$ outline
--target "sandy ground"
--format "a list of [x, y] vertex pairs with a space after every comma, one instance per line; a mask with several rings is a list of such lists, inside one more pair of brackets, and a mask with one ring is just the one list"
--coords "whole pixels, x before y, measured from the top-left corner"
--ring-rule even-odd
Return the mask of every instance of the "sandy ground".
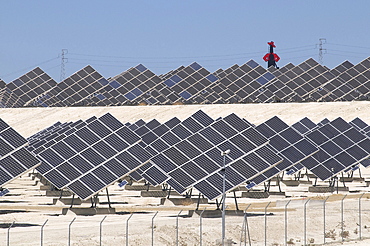
[[62, 122], [75, 121], [80, 119], [84, 120], [92, 116], [100, 116], [108, 112], [113, 115], [122, 122], [134, 122], [140, 119], [147, 121], [155, 119], [161, 122], [165, 122], [173, 117], [177, 117], [182, 120], [186, 118], [200, 109], [214, 118], [223, 117], [233, 113], [244, 118], [254, 124], [259, 124], [275, 116], [279, 117], [288, 124], [292, 124], [305, 117], [310, 118], [313, 122], [318, 122], [325, 118], [332, 120], [338, 117], [341, 117], [348, 121], [352, 120], [357, 117], [370, 124], [370, 102], [366, 101], [362, 102], [345, 102], [323, 103], [282, 103], [260, 104], [231, 104], [209, 105], [183, 105], [161, 106], [131, 106], [109, 107], [75, 107], [53, 108], [30, 108], [0, 109], [0, 117], [9, 124], [23, 136], [27, 137], [53, 124], [58, 121]]
[[[142, 198], [139, 191], [130, 191], [114, 186], [109, 187], [111, 199], [118, 214], [105, 215], [85, 216], [77, 216], [70, 212], [66, 215], [61, 215], [62, 208], [69, 207], [60, 203], [53, 205], [53, 198], [45, 196], [45, 191], [40, 190], [40, 184], [31, 179], [27, 174], [7, 185], [11, 191], [10, 196], [0, 198], [0, 226], [0, 245], [7, 245], [8, 227], [15, 220], [15, 227], [10, 229], [9, 239], [10, 245], [40, 245], [41, 235], [41, 225], [47, 220], [43, 236], [43, 245], [68, 245], [68, 231], [71, 221], [76, 218], [71, 226], [70, 245], [100, 245], [100, 231], [103, 245], [151, 245], [153, 236], [155, 245], [176, 245], [176, 237], [180, 245], [200, 245], [200, 219], [199, 215], [187, 216], [189, 210], [195, 210], [196, 204], [176, 206], [167, 200], [162, 206], [159, 198]], [[248, 211], [248, 225], [251, 245], [265, 245], [265, 219], [267, 219], [266, 238], [266, 245], [303, 245], [305, 237], [307, 243], [318, 245], [324, 244], [323, 202], [326, 197], [330, 196], [326, 204], [325, 242], [331, 245], [370, 245], [370, 196], [365, 182], [354, 182], [349, 184], [351, 193], [328, 194], [308, 193], [308, 184], [295, 187], [282, 186], [287, 196], [271, 196], [265, 199], [238, 198], [239, 207], [242, 211], [250, 204]], [[200, 109], [214, 118], [234, 113], [255, 124], [261, 123], [276, 115], [290, 125], [307, 116], [316, 123], [325, 118], [332, 120], [340, 116], [348, 121], [358, 117], [370, 124], [370, 102], [343, 102], [339, 103], [311, 103], [224, 105], [202, 105], [98, 107], [90, 108], [46, 108], [0, 109], [0, 117], [26, 138], [58, 121], [65, 122], [102, 115], [109, 112], [123, 122], [134, 122], [139, 119], [148, 121], [154, 118], [163, 122], [175, 116], [182, 120]], [[221, 238], [221, 218], [202, 218], [202, 245], [216, 245], [216, 240]], [[226, 237], [230, 239], [237, 245], [244, 245], [243, 226], [244, 216], [226, 215]], [[228, 210], [235, 210], [234, 200], [230, 192], [227, 200]], [[311, 198], [307, 205], [306, 238], [304, 232], [304, 202]], [[200, 205], [200, 210], [215, 210], [217, 206], [213, 203]], [[343, 203], [343, 233], [342, 235], [341, 200], [345, 194], [348, 194]], [[361, 170], [364, 178], [370, 177], [370, 170]], [[158, 213], [154, 220], [154, 230], [152, 235], [152, 218], [158, 210]], [[271, 202], [267, 210], [268, 217], [264, 217], [264, 208]], [[359, 195], [365, 193], [361, 200], [361, 210], [359, 210]], [[100, 202], [107, 202], [106, 197], [101, 193]], [[131, 212], [133, 214], [128, 223], [129, 229], [127, 234], [127, 222]], [[290, 200], [289, 204], [285, 212], [286, 203]], [[246, 245], [250, 244], [246, 235]], [[80, 206], [88, 207], [89, 203]], [[181, 213], [177, 221], [177, 216], [182, 209]], [[362, 240], [358, 240], [361, 232]], [[178, 234], [176, 227], [178, 221]], [[237, 196], [242, 194], [238, 191]]]

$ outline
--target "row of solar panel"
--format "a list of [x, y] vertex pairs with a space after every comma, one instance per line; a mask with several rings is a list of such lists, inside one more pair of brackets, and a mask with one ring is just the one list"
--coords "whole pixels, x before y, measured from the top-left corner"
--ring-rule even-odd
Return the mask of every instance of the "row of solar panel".
[[[229, 191], [246, 182], [248, 188], [262, 183], [284, 171], [292, 174], [305, 167], [322, 180], [326, 180], [361, 163], [367, 167], [370, 153], [369, 126], [358, 118], [348, 123], [340, 118], [331, 121], [325, 120], [317, 124], [306, 118], [290, 126], [276, 116], [259, 125], [255, 126], [234, 114], [214, 120], [201, 110], [182, 121], [174, 118], [162, 124], [156, 120], [148, 122], [140, 120], [132, 124], [128, 123], [124, 124], [108, 113], [98, 118], [94, 117], [81, 121], [62, 123], [58, 122], [28, 138], [28, 146], [24, 147], [27, 141], [18, 134], [4, 122], [1, 123], [0, 133], [2, 145], [7, 147], [1, 152], [0, 166], [3, 173], [1, 186], [33, 167], [58, 189], [67, 188], [83, 199], [87, 199], [128, 174], [135, 180], [145, 179], [152, 185], [156, 186], [166, 183], [179, 193], [183, 193], [194, 187], [201, 193], [211, 200], [216, 198], [222, 194], [221, 181], [225, 164], [226, 190]], [[223, 157], [220, 153], [229, 149], [231, 153]], [[21, 157], [27, 154], [27, 159]]]
[[61, 82], [57, 83], [39, 68], [33, 70], [4, 86], [0, 91], [0, 107], [12, 107], [35, 106], [51, 107], [66, 106], [93, 106], [122, 105], [191, 103], [229, 103], [268, 102], [337, 101], [368, 100], [370, 84], [370, 57], [355, 65], [347, 61], [332, 69], [322, 66], [311, 58], [296, 66], [290, 63], [279, 69], [272, 67], [266, 69], [251, 60], [241, 66], [235, 65], [225, 70], [220, 69], [213, 73], [210, 72], [195, 62], [188, 66], [182, 66], [177, 69], [158, 76], [141, 64], [107, 80], [89, 65]]

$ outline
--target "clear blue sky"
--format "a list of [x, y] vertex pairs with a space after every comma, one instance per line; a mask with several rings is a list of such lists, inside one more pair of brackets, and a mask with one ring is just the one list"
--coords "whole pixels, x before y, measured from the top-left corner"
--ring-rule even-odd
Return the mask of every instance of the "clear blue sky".
[[273, 40], [277, 46], [275, 51], [282, 58], [278, 65], [282, 66], [290, 62], [296, 65], [311, 57], [319, 62], [318, 38], [326, 38], [323, 64], [331, 68], [346, 60], [356, 63], [370, 56], [370, 13], [370, 0], [347, 1], [341, 0], [283, 0], [279, 1], [265, 0], [221, 0], [149, 0], [145, 1], [111, 0], [104, 1], [90, 0], [65, 0], [61, 1], [41, 0], [2, 0], [0, 19], [0, 77], [8, 83], [37, 66], [41, 68], [59, 82], [62, 49], [68, 49], [66, 68], [66, 77], [89, 64], [106, 77], [114, 76], [140, 63], [146, 66], [157, 74], [165, 73], [180, 66], [196, 61], [212, 72], [220, 68], [227, 68], [235, 64], [242, 64], [252, 59], [265, 66], [262, 56], [268, 51], [267, 42]]

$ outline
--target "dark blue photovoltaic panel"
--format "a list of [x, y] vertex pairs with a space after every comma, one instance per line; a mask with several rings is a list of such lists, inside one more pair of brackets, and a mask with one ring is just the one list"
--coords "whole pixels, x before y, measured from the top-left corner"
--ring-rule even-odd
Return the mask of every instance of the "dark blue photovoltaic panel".
[[202, 111], [200, 110], [198, 111], [191, 116], [193, 118], [196, 120], [205, 127], [213, 123], [215, 121], [212, 118]]
[[27, 140], [18, 133], [13, 129], [12, 128], [8, 128], [0, 132], [0, 138], [4, 139], [7, 142], [15, 149], [20, 147], [27, 143]]
[[[318, 145], [320, 151], [314, 154], [312, 157], [302, 161], [302, 164], [309, 169], [318, 177], [323, 180], [325, 180], [361, 162], [370, 156], [370, 151], [363, 147], [363, 143], [368, 139], [359, 132], [353, 127], [342, 119], [338, 118], [333, 121], [314, 129], [311, 133], [307, 134], [307, 137]], [[322, 137], [325, 135], [329, 137]], [[326, 138], [326, 140], [322, 139]]]
[[180, 96], [187, 100], [191, 98], [192, 96], [189, 92], [185, 91], [182, 92], [178, 94], [180, 95]]
[[173, 179], [169, 179], [168, 181], [167, 179], [167, 184], [169, 185], [180, 194], [185, 192], [187, 189], [185, 188]]

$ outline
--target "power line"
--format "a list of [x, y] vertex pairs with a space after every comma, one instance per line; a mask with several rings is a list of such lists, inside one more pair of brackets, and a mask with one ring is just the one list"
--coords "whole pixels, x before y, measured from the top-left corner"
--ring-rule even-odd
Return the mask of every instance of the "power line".
[[20, 72], [22, 72], [26, 70], [27, 70], [40, 66], [40, 65], [48, 63], [55, 60], [59, 59], [59, 57], [55, 57], [55, 58], [50, 59], [39, 63], [31, 66], [20, 69], [21, 70], [14, 71], [10, 73], [3, 75], [0, 76], [3, 78], [4, 78]]
[[351, 45], [340, 44], [330, 43], [326, 43], [329, 45], [341, 46], [346, 47], [358, 48], [363, 49], [370, 49], [370, 47], [357, 46]]
[[[254, 52], [250, 52], [234, 54], [216, 55], [191, 56], [183, 56], [163, 57], [159, 57], [161, 56], [155, 57], [142, 57], [136, 56], [138, 57], [126, 56], [122, 56], [102, 55], [91, 54], [73, 53], [69, 53], [69, 55], [83, 56], [94, 57], [110, 58], [123, 59], [154, 59], [158, 60], [165, 59], [192, 59], [199, 58], [226, 57], [230, 57], [243, 56], [243, 57], [240, 58], [245, 58], [244, 56], [249, 55], [259, 55], [264, 53], [264, 51], [258, 51]], [[299, 49], [310, 47], [312, 47], [312, 49], [314, 49], [315, 45], [307, 45], [303, 46], [295, 47], [290, 48], [280, 49], [280, 51], [290, 50]], [[298, 50], [296, 51], [290, 51], [293, 52], [299, 52], [303, 50]], [[304, 49], [307, 50], [311, 50], [309, 49]], [[287, 53], [289, 52], [285, 52], [283, 53]]]

